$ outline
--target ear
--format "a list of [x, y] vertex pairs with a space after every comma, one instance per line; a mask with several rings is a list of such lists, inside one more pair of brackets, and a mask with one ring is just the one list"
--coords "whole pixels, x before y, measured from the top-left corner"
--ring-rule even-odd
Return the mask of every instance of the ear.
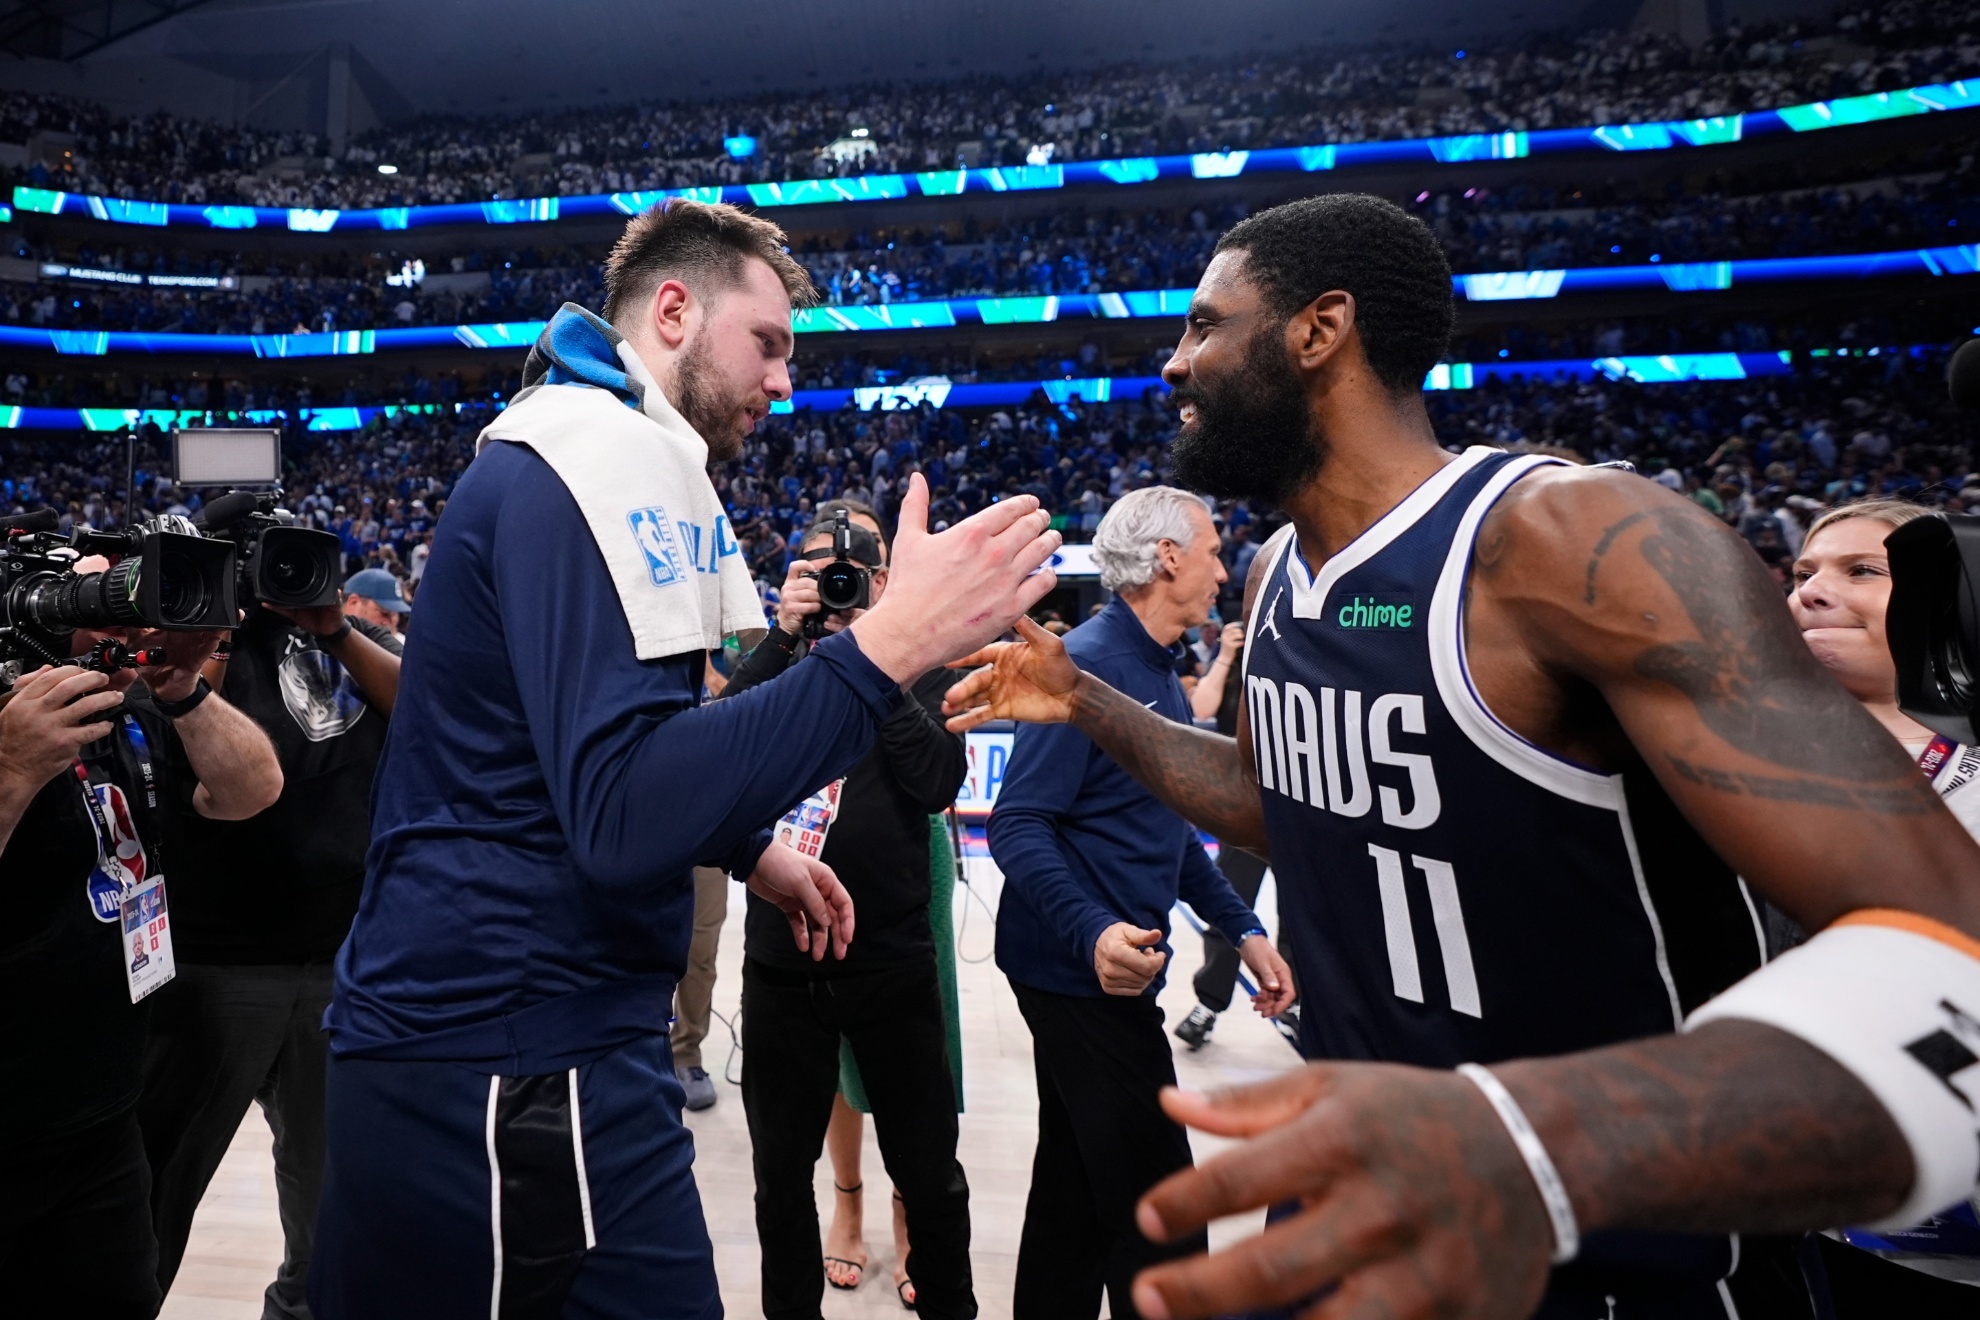
[[1316, 372], [1324, 367], [1340, 353], [1355, 329], [1356, 307], [1354, 297], [1345, 291], [1335, 290], [1324, 293], [1292, 316], [1287, 325], [1287, 344], [1297, 369], [1304, 373]]
[[699, 314], [699, 307], [690, 290], [680, 280], [663, 281], [654, 293], [650, 309], [651, 327], [662, 343], [669, 349], [679, 349], [689, 333], [691, 318]]
[[1171, 576], [1175, 575], [1180, 566], [1182, 555], [1181, 547], [1174, 541], [1164, 538], [1158, 542], [1158, 554], [1164, 572]]

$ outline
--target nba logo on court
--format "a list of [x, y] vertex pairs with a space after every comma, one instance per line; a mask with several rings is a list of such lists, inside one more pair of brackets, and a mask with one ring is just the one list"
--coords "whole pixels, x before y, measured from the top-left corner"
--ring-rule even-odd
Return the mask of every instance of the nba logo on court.
[[664, 508], [656, 506], [651, 508], [633, 510], [627, 516], [636, 540], [645, 557], [651, 580], [656, 587], [673, 583], [682, 576], [671, 523]]

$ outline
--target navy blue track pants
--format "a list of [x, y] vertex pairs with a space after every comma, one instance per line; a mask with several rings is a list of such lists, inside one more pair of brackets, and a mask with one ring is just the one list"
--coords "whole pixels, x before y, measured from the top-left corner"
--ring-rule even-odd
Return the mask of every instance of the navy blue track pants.
[[328, 1152], [308, 1294], [317, 1320], [605, 1320], [609, 1317], [718, 1320], [722, 1315], [707, 1232], [692, 1171], [693, 1138], [680, 1121], [682, 1095], [665, 1036], [653, 1036], [566, 1072], [533, 1077], [496, 1077], [453, 1063], [331, 1059], [327, 1092]]

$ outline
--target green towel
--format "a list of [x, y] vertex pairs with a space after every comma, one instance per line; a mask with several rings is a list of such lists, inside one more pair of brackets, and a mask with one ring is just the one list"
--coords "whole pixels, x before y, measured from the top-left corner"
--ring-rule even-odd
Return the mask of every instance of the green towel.
[[[947, 1031], [947, 1050], [954, 1083], [957, 1113], [964, 1111], [961, 1040], [954, 922], [953, 915], [957, 861], [951, 842], [945, 815], [930, 817], [931, 889], [929, 915]], [[840, 1055], [840, 1090], [853, 1108], [864, 1114], [872, 1112], [849, 1043], [842, 1036]]]

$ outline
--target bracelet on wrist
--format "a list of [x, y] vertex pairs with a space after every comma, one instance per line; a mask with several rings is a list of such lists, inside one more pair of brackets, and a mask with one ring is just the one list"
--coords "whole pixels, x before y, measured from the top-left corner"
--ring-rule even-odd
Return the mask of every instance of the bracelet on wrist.
[[326, 635], [318, 634], [318, 641], [320, 646], [334, 646], [340, 644], [347, 639], [354, 630], [351, 620], [347, 615], [342, 621], [341, 625], [335, 632]]
[[154, 705], [162, 715], [175, 720], [188, 714], [205, 700], [212, 692], [212, 687], [202, 675], [197, 680], [191, 693], [186, 697], [176, 701], [167, 699], [153, 692], [152, 697]]
[[1557, 1265], [1573, 1260], [1579, 1251], [1579, 1229], [1569, 1194], [1540, 1138], [1516, 1100], [1495, 1075], [1481, 1065], [1466, 1063], [1455, 1069], [1481, 1091], [1515, 1145], [1541, 1197], [1555, 1240], [1551, 1260]]

